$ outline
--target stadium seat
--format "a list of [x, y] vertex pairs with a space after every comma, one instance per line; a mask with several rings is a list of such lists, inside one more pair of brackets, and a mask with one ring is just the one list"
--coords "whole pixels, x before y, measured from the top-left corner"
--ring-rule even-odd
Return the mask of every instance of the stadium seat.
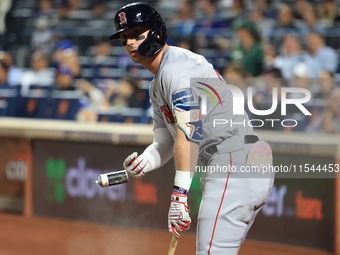
[[49, 100], [48, 104], [48, 108], [46, 112], [46, 118], [55, 119], [71, 120], [75, 120], [75, 118], [80, 106], [80, 95], [81, 95], [79, 91], [53, 91]]
[[99, 112], [98, 113], [98, 122], [111, 122], [122, 123], [124, 122], [124, 118], [122, 114], [115, 111], [101, 111]]
[[30, 84], [29, 90], [38, 90], [47, 91], [51, 91], [53, 87], [51, 86], [38, 85], [32, 84], [31, 86]]
[[32, 118], [45, 118], [45, 113], [48, 101], [48, 93], [46, 90], [34, 89], [33, 90], [29, 90], [28, 94], [19, 98], [18, 101], [18, 106], [16, 115], [19, 117]]
[[2, 115], [0, 116], [7, 116], [14, 117], [16, 114], [16, 110], [18, 102], [19, 94], [17, 90], [18, 89], [0, 89], [0, 101], [2, 105], [2, 111], [1, 109]]
[[144, 110], [140, 108], [128, 108], [124, 111], [123, 116], [125, 124], [126, 123], [141, 123], [143, 115], [144, 115]]
[[0, 117], [2, 117], [6, 116], [8, 104], [7, 103], [5, 100], [1, 100], [0, 98]]
[[147, 124], [151, 122], [151, 115], [145, 110], [141, 108], [126, 108], [118, 110], [114, 108], [106, 110], [101, 110], [97, 112], [98, 116], [98, 122], [107, 122], [126, 123]]

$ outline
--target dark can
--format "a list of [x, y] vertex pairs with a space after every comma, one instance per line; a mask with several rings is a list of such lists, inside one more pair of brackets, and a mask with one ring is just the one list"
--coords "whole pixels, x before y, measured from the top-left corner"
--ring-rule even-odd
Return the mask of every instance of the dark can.
[[118, 171], [104, 174], [99, 175], [98, 179], [94, 182], [102, 187], [106, 187], [120, 184], [129, 182], [128, 181], [128, 175], [126, 171], [127, 170], [120, 170], [122, 171]]

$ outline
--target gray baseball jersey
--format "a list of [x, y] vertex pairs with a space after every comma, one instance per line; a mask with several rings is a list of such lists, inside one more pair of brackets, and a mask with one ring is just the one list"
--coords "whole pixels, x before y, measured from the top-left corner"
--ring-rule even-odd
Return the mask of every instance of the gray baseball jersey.
[[[190, 138], [201, 142], [201, 149], [208, 145], [220, 143], [223, 140], [232, 136], [240, 135], [253, 134], [252, 127], [248, 127], [248, 115], [234, 115], [232, 105], [233, 97], [227, 85], [220, 75], [216, 72], [211, 64], [207, 62], [204, 57], [184, 49], [173, 46], [166, 48], [158, 73], [153, 80], [150, 87], [150, 96], [153, 109], [154, 128], [167, 127], [174, 139], [176, 135], [175, 119], [174, 114], [176, 104], [188, 104], [192, 105], [196, 103], [202, 106], [203, 98], [205, 99], [206, 114], [202, 115], [202, 123], [193, 123], [196, 129]], [[217, 119], [224, 123], [214, 125]]]
[[[248, 126], [248, 115], [235, 115], [233, 111], [233, 96], [228, 86], [212, 66], [204, 57], [181, 48], [175, 47], [168, 47], [164, 53], [160, 68], [153, 80], [150, 87], [150, 95], [153, 111], [154, 129], [164, 127], [168, 129], [175, 140], [176, 134], [176, 123], [184, 131], [189, 139], [200, 142], [201, 157], [211, 145], [217, 145], [218, 151], [211, 156], [208, 162], [209, 166], [225, 165], [241, 167], [246, 164], [248, 153], [251, 149], [260, 156], [262, 148], [266, 148], [265, 153], [270, 154], [267, 144], [245, 144], [244, 135], [254, 135], [252, 128]], [[198, 218], [197, 237], [197, 255], [236, 255], [259, 209], [263, 205], [267, 198], [273, 183], [272, 178], [231, 178], [236, 175], [228, 173], [219, 178], [215, 178], [208, 174], [203, 176], [201, 180], [203, 195]], [[200, 115], [204, 109], [206, 114]], [[217, 119], [219, 124], [215, 126]]]

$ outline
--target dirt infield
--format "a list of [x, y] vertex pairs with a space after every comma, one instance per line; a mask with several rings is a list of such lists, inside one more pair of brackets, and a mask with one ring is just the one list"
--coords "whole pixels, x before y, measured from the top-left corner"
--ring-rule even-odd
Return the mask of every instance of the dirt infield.
[[[166, 254], [168, 249], [171, 238], [170, 234], [166, 231], [125, 228], [101, 225], [85, 222], [36, 217], [29, 218], [19, 215], [4, 213], [0, 213], [0, 255], [92, 255], [96, 254], [105, 255], [150, 255], [155, 254], [159, 255]], [[296, 247], [247, 240], [240, 251], [240, 255], [333, 255], [331, 253]], [[178, 244], [176, 255], [189, 255], [195, 253], [195, 235], [186, 233], [181, 238]]]

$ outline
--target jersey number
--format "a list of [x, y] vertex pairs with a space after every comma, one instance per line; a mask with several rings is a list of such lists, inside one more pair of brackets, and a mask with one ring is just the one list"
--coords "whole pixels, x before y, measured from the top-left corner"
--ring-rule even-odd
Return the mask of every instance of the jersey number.
[[160, 107], [160, 109], [163, 113], [163, 115], [168, 124], [173, 123], [175, 122], [174, 117], [168, 105], [164, 105]]

